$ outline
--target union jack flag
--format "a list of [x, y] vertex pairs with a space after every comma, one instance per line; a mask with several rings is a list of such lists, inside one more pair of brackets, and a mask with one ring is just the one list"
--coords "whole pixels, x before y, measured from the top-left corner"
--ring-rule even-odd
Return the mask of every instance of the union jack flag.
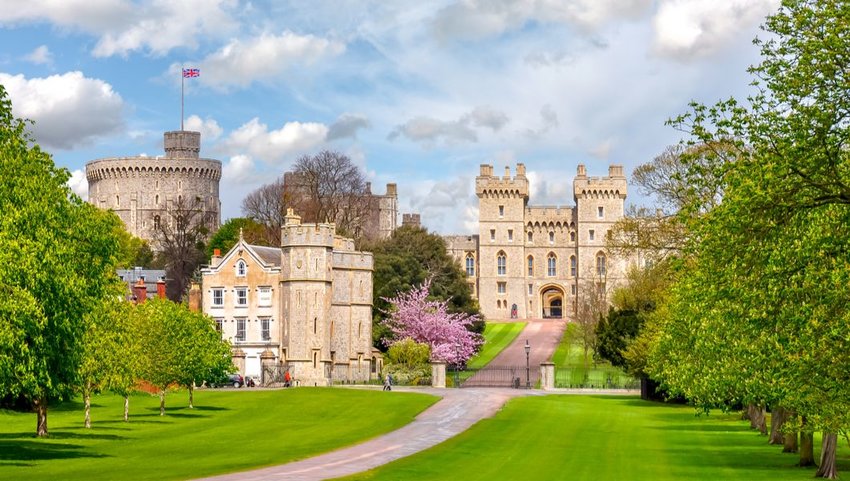
[[200, 73], [200, 72], [198, 68], [183, 68], [182, 73], [183, 71], [183, 78], [199, 77]]

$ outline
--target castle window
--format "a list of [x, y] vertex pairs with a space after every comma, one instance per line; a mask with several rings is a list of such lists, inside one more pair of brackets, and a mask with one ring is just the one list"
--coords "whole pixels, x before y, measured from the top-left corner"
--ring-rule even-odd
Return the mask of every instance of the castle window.
[[475, 274], [475, 262], [473, 254], [469, 253], [471, 254], [467, 254], [466, 259], [466, 273], [468, 277], [473, 277]]
[[528, 233], [527, 231], [527, 242], [531, 243], [532, 241], [533, 243], [533, 232], [529, 231]]
[[528, 284], [528, 295], [531, 296], [533, 295], [533, 284]]
[[548, 271], [547, 273], [549, 277], [554, 277], [557, 273], [557, 256], [553, 253], [548, 254], [547, 263]]
[[534, 261], [533, 256], [528, 256], [527, 261], [527, 275], [531, 278], [534, 274]]
[[595, 230], [591, 229], [590, 231], [589, 229], [589, 240], [591, 241], [595, 240]]
[[554, 240], [555, 236], [554, 232], [550, 231], [549, 234], [549, 242], [550, 244], [554, 244]]
[[570, 240], [571, 242], [575, 242], [575, 232], [573, 231], [571, 232], [570, 233]]
[[247, 267], [246, 263], [242, 260], [239, 260], [236, 265], [236, 275], [240, 277], [244, 277], [246, 275]]
[[314, 317], [313, 326], [314, 335], [315, 334], [317, 334], [317, 317]]
[[598, 214], [598, 218], [603, 218], [604, 216], [604, 209], [601, 205], [600, 207], [599, 205], [597, 213]]
[[597, 270], [597, 274], [600, 278], [604, 278], [607, 274], [606, 263], [606, 258], [605, 254], [601, 252], [597, 254], [596, 263]]
[[159, 230], [160, 228], [160, 217], [159, 215], [155, 215], [154, 218], [154, 228], [155, 230]]
[[506, 254], [501, 250], [497, 255], [497, 275], [503, 276], [506, 275]]
[[238, 287], [235, 289], [236, 293], [236, 307], [246, 307], [248, 304], [248, 291], [247, 287]]
[[236, 331], [236, 341], [246, 341], [246, 321], [243, 317], [243, 319], [236, 319], [237, 326]]
[[262, 340], [267, 341], [271, 339], [270, 332], [270, 325], [271, 323], [269, 318], [260, 319], [261, 323], [261, 330]]
[[223, 326], [223, 319], [219, 318], [216, 318], [215, 321], [215, 327], [216, 331], [220, 334], [222, 332]]
[[574, 284], [572, 285], [571, 286], [571, 294], [575, 296], [576, 294], [576, 285]]
[[505, 294], [506, 292], [506, 282], [498, 282], [497, 285], [497, 289], [499, 294]]
[[513, 241], [513, 231], [514, 230], [510, 229], [508, 231], [508, 241], [511, 242]]
[[224, 290], [221, 288], [212, 289], [212, 307], [222, 307], [224, 303], [223, 301], [224, 295]]
[[271, 306], [272, 302], [272, 288], [268, 286], [258, 287], [258, 306], [263, 307], [267, 307]]
[[155, 204], [158, 205], [159, 203], [159, 197], [158, 193], [155, 197]]
[[116, 197], [116, 207], [120, 207], [120, 198], [117, 194]]
[[314, 351], [313, 354], [313, 367], [316, 368], [317, 368], [318, 352]]
[[504, 215], [504, 205], [499, 205], [499, 216], [501, 219]]
[[495, 241], [495, 229], [491, 229], [490, 232], [490, 238], [491, 242], [494, 241]]
[[570, 276], [572, 277], [576, 277], [577, 271], [577, 261], [575, 256], [571, 256], [570, 259]]

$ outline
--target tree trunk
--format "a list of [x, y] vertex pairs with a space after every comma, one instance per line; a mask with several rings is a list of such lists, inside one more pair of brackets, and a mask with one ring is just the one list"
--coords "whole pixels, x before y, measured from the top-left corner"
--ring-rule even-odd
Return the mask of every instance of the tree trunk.
[[188, 387], [189, 399], [189, 409], [193, 409], [193, 401], [194, 383], [190, 383]]
[[784, 444], [784, 437], [782, 431], [782, 427], [785, 423], [787, 418], [787, 411], [780, 405], [773, 409], [771, 420], [771, 429], [770, 433], [769, 444]]
[[801, 417], [802, 424], [800, 434], [800, 448], [799, 453], [800, 455], [799, 466], [804, 467], [812, 466], [815, 464], [813, 450], [813, 433], [808, 430], [807, 420], [805, 416]]
[[160, 416], [164, 416], [165, 412], [165, 390], [161, 390], [160, 393]]
[[37, 428], [36, 435], [39, 437], [48, 437], [47, 414], [47, 398], [39, 398], [34, 401], [37, 415]]
[[792, 432], [784, 435], [784, 441], [783, 452], [788, 453], [796, 453], [798, 450], [798, 432]]
[[91, 421], [90, 414], [91, 406], [90, 393], [87, 391], [84, 395], [85, 411], [84, 422], [85, 428], [91, 428]]
[[767, 429], [766, 425], [765, 412], [763, 407], [754, 405], [750, 405], [746, 408], [748, 409], [751, 428], [756, 429], [762, 434], [767, 435]]
[[837, 434], [833, 433], [823, 432], [822, 446], [820, 462], [820, 466], [815, 475], [815, 477], [820, 477], [828, 479], [837, 479], [836, 454]]
[[129, 421], [129, 396], [125, 394], [124, 399], [124, 421], [127, 422]]

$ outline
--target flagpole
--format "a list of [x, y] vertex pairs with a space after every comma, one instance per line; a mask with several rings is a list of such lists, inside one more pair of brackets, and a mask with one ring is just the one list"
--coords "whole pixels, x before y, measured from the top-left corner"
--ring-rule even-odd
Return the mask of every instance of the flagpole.
[[181, 66], [181, 126], [180, 131], [184, 130], [184, 87], [185, 77], [183, 73], [183, 69]]

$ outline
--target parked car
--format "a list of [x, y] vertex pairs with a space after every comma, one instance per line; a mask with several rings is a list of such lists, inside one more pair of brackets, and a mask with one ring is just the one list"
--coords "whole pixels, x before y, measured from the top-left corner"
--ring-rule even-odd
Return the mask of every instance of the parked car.
[[244, 379], [242, 375], [237, 373], [229, 374], [217, 379], [207, 381], [207, 385], [212, 388], [228, 386], [232, 386], [235, 388], [239, 388], [244, 386]]

